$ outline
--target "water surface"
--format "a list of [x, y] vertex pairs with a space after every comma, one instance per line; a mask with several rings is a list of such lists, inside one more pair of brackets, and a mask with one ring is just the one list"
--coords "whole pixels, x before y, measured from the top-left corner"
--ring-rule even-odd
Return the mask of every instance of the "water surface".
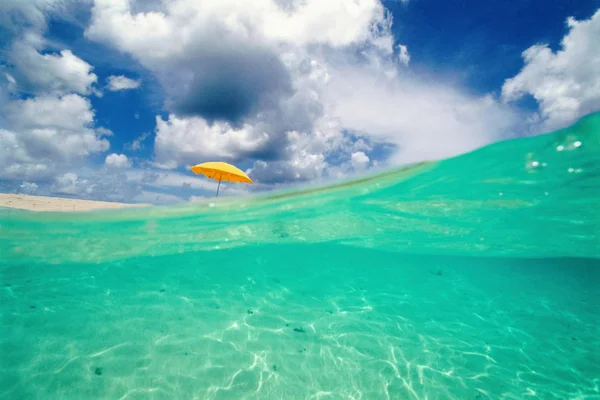
[[600, 115], [591, 115], [572, 127], [552, 134], [502, 142], [450, 160], [420, 164], [335, 185], [235, 199], [224, 198], [183, 206], [67, 214], [1, 210], [0, 219], [0, 399], [362, 399], [600, 399], [599, 337], [600, 229]]

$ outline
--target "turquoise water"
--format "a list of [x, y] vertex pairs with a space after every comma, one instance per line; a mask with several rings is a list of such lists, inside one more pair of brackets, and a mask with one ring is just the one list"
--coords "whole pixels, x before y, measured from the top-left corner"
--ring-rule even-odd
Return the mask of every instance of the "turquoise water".
[[600, 291], [600, 116], [589, 116], [570, 128], [547, 135], [502, 142], [456, 158], [373, 175], [352, 182], [242, 198], [221, 198], [183, 206], [67, 214], [0, 210], [0, 399], [587, 399], [600, 399]]

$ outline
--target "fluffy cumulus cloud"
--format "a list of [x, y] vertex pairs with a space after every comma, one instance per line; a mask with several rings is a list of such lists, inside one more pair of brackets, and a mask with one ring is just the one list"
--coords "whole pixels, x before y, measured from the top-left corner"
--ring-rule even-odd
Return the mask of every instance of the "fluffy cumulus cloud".
[[118, 169], [127, 168], [131, 167], [131, 163], [127, 156], [123, 154], [112, 153], [105, 158], [105, 164], [107, 168]]
[[18, 89], [22, 91], [65, 94], [66, 93], [76, 93], [84, 95], [91, 93], [93, 83], [97, 83], [97, 77], [92, 71], [92, 66], [75, 55], [69, 50], [63, 49], [55, 53], [42, 54], [41, 52], [46, 46], [44, 39], [35, 32], [25, 32], [23, 36], [16, 40], [8, 51], [8, 60], [12, 66], [10, 70]]
[[158, 159], [167, 163], [171, 162], [189, 164], [196, 164], [200, 160], [217, 159], [227, 159], [232, 161], [238, 159], [241, 155], [254, 152], [263, 148], [263, 143], [269, 139], [268, 133], [257, 134], [253, 126], [247, 125], [236, 128], [225, 122], [208, 123], [205, 119], [198, 117], [180, 118], [172, 114], [166, 122], [160, 117], [156, 117], [156, 133], [155, 146]]
[[600, 109], [600, 53], [598, 49], [598, 39], [600, 35], [600, 9], [589, 20], [577, 21], [573, 18], [568, 18], [567, 23], [569, 31], [562, 41], [560, 50], [553, 52], [547, 44], [534, 45], [522, 53], [526, 65], [516, 76], [506, 81], [502, 89], [503, 98], [508, 101], [516, 100], [526, 95], [532, 95], [539, 103], [543, 129], [554, 129], [566, 126], [586, 114]]
[[86, 156], [108, 150], [109, 142], [93, 127], [94, 115], [89, 100], [76, 94], [70, 94], [61, 96], [44, 95], [22, 100], [14, 100], [4, 106], [8, 129], [0, 129], [0, 179], [23, 180], [47, 180], [69, 167], [79, 165]]
[[364, 152], [360, 151], [352, 153], [351, 157], [351, 161], [353, 166], [356, 170], [360, 170], [365, 169], [369, 162], [369, 158]]
[[42, 93], [62, 94], [73, 93], [84, 95], [88, 94], [93, 90], [92, 86], [97, 82], [97, 77], [93, 72], [93, 67], [76, 55], [69, 49], [58, 47], [44, 36], [48, 28], [47, 19], [51, 17], [70, 19], [70, 13], [76, 6], [85, 4], [88, 0], [77, 3], [70, 0], [32, 0], [28, 1], [12, 0], [0, 1], [0, 29], [2, 33], [0, 63], [0, 70], [4, 72], [11, 77], [11, 85], [7, 88], [12, 92], [33, 94]]
[[21, 192], [27, 194], [35, 194], [39, 186], [35, 183], [31, 182], [23, 182], [20, 186]]
[[[75, 131], [92, 123], [94, 117], [94, 113], [91, 108], [91, 104], [89, 100], [78, 95], [74, 94], [60, 96], [40, 96], [27, 99], [14, 101], [10, 103], [5, 107], [6, 113], [6, 117], [13, 127], [20, 129], [34, 129], [53, 128], [71, 131]], [[61, 142], [61, 149], [66, 149]]]
[[127, 176], [123, 170], [117, 169], [116, 170], [108, 169], [103, 171], [95, 169], [84, 168], [75, 172], [72, 171], [56, 175], [52, 181], [45, 184], [40, 188], [47, 192], [65, 196], [88, 199], [108, 201], [127, 202], [134, 202], [134, 198], [144, 191], [144, 187], [137, 182], [128, 181]]
[[408, 51], [408, 49], [406, 45], [398, 45], [399, 53], [399, 58], [400, 62], [406, 66], [408, 66], [410, 61], [410, 55]]
[[134, 80], [121, 75], [117, 76], [111, 76], [108, 78], [108, 82], [107, 86], [108, 90], [113, 91], [119, 91], [136, 89], [140, 87], [140, 81]]
[[87, 179], [83, 179], [79, 177], [76, 173], [70, 172], [57, 177], [56, 177], [53, 188], [53, 192], [58, 194], [82, 197], [85, 197], [85, 193], [89, 193], [93, 190], [93, 186], [89, 185]]
[[46, 18], [48, 13], [63, 11], [69, 2], [68, 0], [4, 0], [0, 2], [0, 26], [8, 32], [14, 33], [18, 33], [25, 28], [41, 31], [47, 27]]
[[242, 0], [208, 0], [200, 2], [185, 0], [147, 4], [122, 0], [95, 0], [86, 37], [110, 45], [133, 56], [163, 83], [169, 117], [157, 117], [154, 164], [169, 169], [218, 158], [251, 166], [249, 171], [258, 182], [267, 183], [316, 179], [330, 174], [336, 176], [345, 171], [361, 170], [370, 165], [370, 149], [355, 149], [352, 142], [364, 137], [372, 146], [385, 145], [398, 151], [389, 160], [395, 163], [451, 156], [504, 137], [517, 118], [509, 108], [489, 97], [473, 97], [456, 88], [419, 79], [404, 72], [410, 61], [409, 48], [395, 43], [390, 28], [392, 22], [380, 0], [285, 1], [259, 0], [249, 7]]
[[[106, 137], [112, 134], [109, 130], [96, 126], [95, 114], [88, 96], [94, 91], [93, 86], [98, 80], [91, 65], [77, 56], [69, 49], [58, 47], [45, 37], [48, 15], [61, 15], [66, 18], [66, 12], [73, 2], [61, 0], [10, 1], [0, 3], [0, 24], [5, 36], [1, 69], [7, 81], [0, 81], [0, 180], [13, 181], [13, 189], [25, 193], [48, 192], [50, 187], [61, 193], [79, 193], [78, 189], [85, 186], [87, 182], [73, 175], [71, 171], [86, 166], [88, 157], [108, 150], [110, 145]], [[17, 186], [18, 181], [24, 182]]]
[[[127, 148], [133, 151], [138, 151], [144, 148], [144, 142], [149, 138], [151, 134], [149, 132], [145, 132], [130, 143], [129, 142], [126, 146]], [[140, 117], [136, 117], [137, 120]]]

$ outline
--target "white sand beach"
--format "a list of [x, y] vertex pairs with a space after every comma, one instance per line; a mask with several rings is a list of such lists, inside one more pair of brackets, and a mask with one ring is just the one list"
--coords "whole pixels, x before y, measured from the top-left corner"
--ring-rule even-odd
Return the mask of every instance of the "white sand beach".
[[132, 204], [113, 202], [95, 201], [87, 200], [71, 199], [56, 197], [37, 196], [20, 194], [4, 194], [0, 193], [0, 207], [4, 207], [20, 209], [38, 212], [58, 211], [63, 212], [70, 212], [87, 211], [103, 209], [112, 209], [128, 207], [145, 207], [150, 204]]

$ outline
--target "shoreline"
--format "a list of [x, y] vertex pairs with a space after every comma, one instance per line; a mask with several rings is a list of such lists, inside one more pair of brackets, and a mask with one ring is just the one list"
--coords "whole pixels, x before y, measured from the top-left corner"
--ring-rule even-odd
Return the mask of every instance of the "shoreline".
[[12, 194], [0, 193], [0, 207], [10, 208], [38, 212], [70, 212], [87, 211], [107, 209], [114, 209], [138, 207], [148, 207], [152, 205], [148, 204], [142, 203], [137, 204], [88, 200], [41, 196], [21, 194]]

